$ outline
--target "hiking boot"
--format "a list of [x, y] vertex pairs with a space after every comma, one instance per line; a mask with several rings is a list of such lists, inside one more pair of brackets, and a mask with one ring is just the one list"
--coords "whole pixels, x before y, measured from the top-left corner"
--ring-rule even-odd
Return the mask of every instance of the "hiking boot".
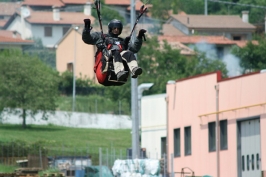
[[119, 71], [117, 74], [117, 80], [120, 81], [124, 81], [127, 77], [127, 71]]
[[134, 67], [136, 68], [133, 68], [132, 73], [132, 78], [136, 78], [140, 75], [142, 74], [142, 68], [138, 67]]

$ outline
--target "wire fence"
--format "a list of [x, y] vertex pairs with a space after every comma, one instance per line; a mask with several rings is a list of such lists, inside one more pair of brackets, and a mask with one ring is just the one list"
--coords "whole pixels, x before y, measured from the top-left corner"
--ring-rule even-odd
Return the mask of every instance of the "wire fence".
[[[115, 161], [122, 160], [133, 161], [131, 154], [131, 149], [99, 148], [101, 147], [63, 147], [65, 146], [57, 147], [49, 147], [31, 146], [19, 146], [16, 144], [12, 145], [6, 145], [6, 143], [0, 143], [0, 164], [5, 165], [15, 166], [19, 168], [24, 167], [29, 168], [52, 169], [57, 169], [69, 176], [73, 175], [73, 171], [84, 169], [91, 166], [103, 166], [107, 168], [111, 171], [114, 165]], [[167, 162], [165, 153], [162, 158], [156, 159], [160, 163], [158, 168], [161, 176], [167, 176]], [[145, 152], [141, 151], [139, 159], [143, 160], [148, 159]], [[136, 171], [139, 169], [135, 169], [132, 171]]]

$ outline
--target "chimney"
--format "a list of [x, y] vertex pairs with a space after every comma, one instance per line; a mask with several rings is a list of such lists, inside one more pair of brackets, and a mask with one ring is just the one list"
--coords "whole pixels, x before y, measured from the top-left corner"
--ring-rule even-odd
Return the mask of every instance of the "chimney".
[[60, 19], [60, 10], [58, 6], [53, 6], [53, 20], [55, 21], [59, 21]]
[[250, 22], [249, 21], [249, 11], [242, 11], [242, 21], [246, 23]]
[[88, 16], [92, 15], [91, 14], [91, 7], [92, 3], [88, 1], [88, 3], [87, 1], [85, 5], [84, 6], [84, 14]]

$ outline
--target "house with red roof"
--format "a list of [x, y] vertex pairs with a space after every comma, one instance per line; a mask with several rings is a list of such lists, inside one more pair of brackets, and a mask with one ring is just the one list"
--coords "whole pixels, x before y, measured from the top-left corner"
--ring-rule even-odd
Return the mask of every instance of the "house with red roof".
[[[170, 24], [178, 30], [179, 30], [181, 34], [190, 35], [199, 35], [220, 36], [224, 36], [229, 39], [234, 40], [252, 40], [252, 35], [255, 31], [256, 27], [248, 22], [248, 12], [243, 10], [242, 14], [242, 18], [237, 15], [192, 15], [183, 13], [179, 14], [172, 14], [166, 23], [166, 24]], [[168, 33], [163, 33], [166, 35]]]
[[[130, 23], [130, 16], [131, 4], [131, 0], [105, 0], [105, 5], [108, 5], [108, 8], [110, 8], [117, 11], [121, 16], [125, 18], [126, 23]], [[148, 13], [145, 13], [142, 18], [139, 19], [139, 23], [144, 23], [145, 20], [145, 23], [154, 23], [154, 20], [150, 19]], [[143, 4], [141, 1], [137, 0], [135, 2], [135, 6], [136, 14], [137, 16], [139, 12], [141, 7]], [[151, 4], [147, 4], [146, 7], [148, 8], [147, 11], [149, 11], [149, 8], [152, 8], [152, 6]]]
[[24, 49], [32, 46], [33, 44], [34, 46], [34, 41], [30, 40], [23, 40], [20, 35], [15, 31], [0, 30], [0, 50], [5, 49], [12, 49], [10, 48], [17, 49], [24, 50]]
[[94, 23], [94, 17], [90, 15], [91, 9], [91, 3], [87, 3], [83, 5], [84, 8], [84, 12], [61, 12], [59, 6], [53, 6], [52, 11], [35, 11], [28, 7], [22, 4], [20, 12], [15, 12], [5, 25], [3, 29], [10, 30], [15, 31], [15, 30], [21, 34], [22, 39], [41, 39], [42, 43], [45, 47], [52, 48], [63, 36], [73, 25], [83, 25], [83, 19], [88, 18], [92, 19], [92, 23]]
[[15, 11], [20, 9], [21, 3], [19, 2], [0, 2], [0, 28], [1, 30], [11, 16], [13, 15]]

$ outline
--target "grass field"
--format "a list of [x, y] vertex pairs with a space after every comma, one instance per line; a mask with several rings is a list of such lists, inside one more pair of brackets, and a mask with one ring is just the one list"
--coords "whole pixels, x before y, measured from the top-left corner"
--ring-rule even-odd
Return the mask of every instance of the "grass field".
[[[99, 148], [105, 149], [109, 149], [109, 153], [111, 152], [110, 149], [115, 149], [115, 153], [123, 152], [124, 156], [126, 153], [126, 149], [131, 147], [131, 129], [121, 129], [117, 130], [105, 129], [96, 129], [74, 128], [63, 127], [51, 125], [46, 126], [44, 125], [28, 125], [26, 129], [22, 129], [22, 125], [6, 125], [0, 124], [0, 143], [21, 141], [26, 142], [29, 144], [34, 143], [40, 141], [46, 142], [48, 148], [52, 148], [62, 152], [63, 151], [69, 153], [76, 154], [82, 151], [87, 152], [87, 150], [89, 154], [93, 154], [92, 159], [95, 163], [95, 157], [98, 158]], [[1, 144], [0, 149], [1, 151]], [[1, 172], [1, 165], [0, 170]]]

